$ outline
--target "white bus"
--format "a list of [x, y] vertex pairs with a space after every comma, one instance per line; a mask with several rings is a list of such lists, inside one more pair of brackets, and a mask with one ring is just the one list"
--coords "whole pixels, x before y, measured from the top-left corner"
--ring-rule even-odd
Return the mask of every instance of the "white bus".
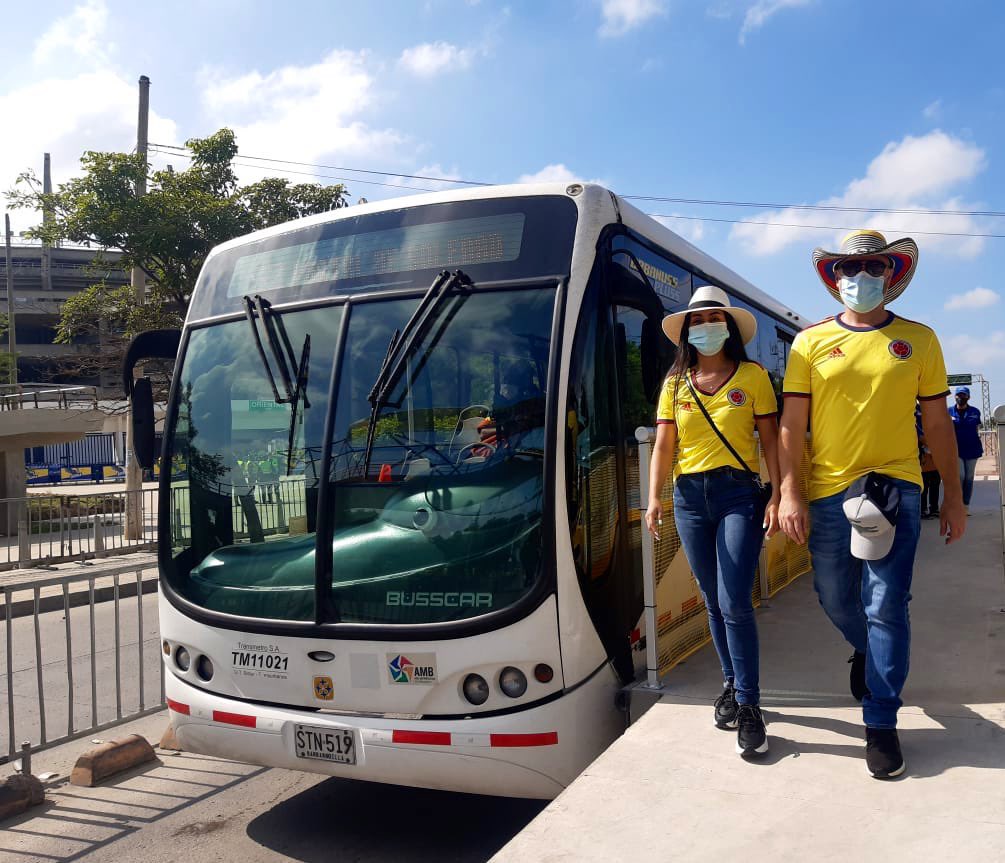
[[759, 317], [758, 339], [747, 350], [775, 376], [781, 376], [789, 345], [804, 321], [716, 261], [603, 187], [575, 183], [508, 186], [437, 193], [350, 207], [250, 234], [214, 249], [199, 277], [181, 338], [163, 333], [137, 337], [127, 358], [126, 379], [134, 398], [139, 460], [153, 461], [146, 380], [132, 384], [132, 365], [143, 356], [177, 356], [160, 460], [160, 621], [171, 722], [183, 748], [240, 761], [379, 782], [507, 796], [553, 798], [625, 729], [625, 713], [617, 695], [644, 669], [637, 426], [649, 425], [672, 348], [659, 328], [662, 315], [685, 305], [694, 287], [716, 283]]

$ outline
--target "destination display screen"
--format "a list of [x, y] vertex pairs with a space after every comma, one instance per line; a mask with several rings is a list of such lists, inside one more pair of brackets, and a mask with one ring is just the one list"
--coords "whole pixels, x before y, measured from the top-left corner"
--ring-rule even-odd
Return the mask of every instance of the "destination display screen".
[[411, 225], [377, 231], [325, 238], [244, 255], [235, 262], [227, 289], [227, 297], [244, 296], [283, 288], [435, 269], [453, 269], [478, 264], [511, 262], [519, 259], [524, 232], [525, 216], [521, 211], [487, 216]]

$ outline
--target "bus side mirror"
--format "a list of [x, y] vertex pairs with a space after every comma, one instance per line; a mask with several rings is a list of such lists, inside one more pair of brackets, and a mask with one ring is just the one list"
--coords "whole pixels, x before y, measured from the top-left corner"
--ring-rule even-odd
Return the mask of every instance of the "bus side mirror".
[[152, 469], [155, 461], [155, 428], [153, 396], [151, 382], [147, 376], [133, 381], [135, 366], [145, 359], [174, 359], [178, 351], [181, 335], [180, 330], [152, 330], [134, 336], [125, 353], [122, 369], [124, 394], [130, 401], [133, 438], [133, 449], [138, 463], [145, 469]]
[[136, 458], [141, 467], [148, 470], [153, 468], [155, 459], [155, 425], [153, 395], [150, 379], [145, 376], [133, 382], [132, 391], [131, 413], [133, 437], [133, 447]]

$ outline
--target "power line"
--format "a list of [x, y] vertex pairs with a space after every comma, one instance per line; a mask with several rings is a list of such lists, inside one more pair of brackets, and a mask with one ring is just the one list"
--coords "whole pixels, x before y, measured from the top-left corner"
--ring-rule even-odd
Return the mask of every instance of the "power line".
[[[1005, 217], [1005, 211], [985, 210], [956, 210], [917, 208], [862, 207], [839, 205], [780, 203], [688, 198], [625, 194], [618, 197], [629, 200], [711, 206], [747, 207], [765, 209], [794, 209], [799, 210], [921, 215], [947, 215], [985, 217]], [[240, 154], [239, 158], [278, 164], [286, 164], [356, 173], [476, 186], [488, 186], [492, 183], [456, 178], [449, 178], [332, 166], [316, 163]], [[174, 145], [150, 144], [157, 147], [178, 151], [187, 151], [185, 147]]]
[[619, 195], [626, 199], [655, 202], [741, 207], [750, 207], [762, 209], [784, 209], [892, 214], [935, 215], [974, 216], [985, 217], [1005, 217], [1005, 212], [993, 211], [972, 211], [914, 208], [855, 207], [851, 206], [767, 203], [678, 198], [654, 196]]
[[[488, 186], [494, 184], [490, 183], [456, 178], [448, 178], [364, 169], [351, 168], [299, 161], [247, 155], [241, 154], [239, 158], [278, 164], [284, 164], [338, 171], [392, 177], [475, 186]], [[169, 149], [173, 151], [185, 151], [189, 148], [170, 145], [155, 144], [150, 146]]]
[[[317, 173], [310, 171], [299, 171], [293, 169], [283, 168], [284, 173], [315, 177], [319, 179], [329, 179], [341, 182], [348, 182], [402, 189], [413, 191], [438, 191], [434, 189], [410, 185], [389, 183], [352, 177], [344, 177]], [[245, 157], [239, 155], [232, 161], [237, 165], [264, 172], [268, 172], [274, 170], [265, 166], [242, 161]], [[176, 156], [193, 160], [194, 156], [187, 153], [162, 150], [159, 145], [152, 145], [149, 149], [162, 155]]]
[[[1005, 217], [1005, 212], [934, 210], [902, 208], [866, 208], [817, 205], [802, 205], [720, 201], [704, 199], [690, 199], [655, 196], [619, 195], [623, 199], [705, 205], [756, 207], [766, 209], [796, 209], [883, 214], [944, 215]], [[238, 154], [233, 161], [240, 166], [265, 171], [265, 166], [250, 164], [246, 160], [254, 160], [283, 165], [294, 165], [332, 170], [473, 186], [488, 186], [493, 184], [478, 181], [330, 166], [306, 162], [242, 155]], [[835, 231], [852, 230], [849, 226], [815, 225], [746, 219], [731, 219], [658, 213], [645, 213], [653, 218], [672, 218], [713, 223], [748, 224], [795, 229], [808, 229]], [[284, 172], [319, 178], [405, 189], [411, 191], [437, 191], [428, 188], [381, 182], [353, 177], [343, 177], [284, 168]], [[1005, 238], [1005, 234], [966, 232], [932, 231], [884, 227], [885, 232], [893, 233], [970, 238]], [[151, 144], [150, 148], [164, 155], [177, 155], [190, 159], [194, 158], [185, 147], [174, 145]]]
[[[729, 219], [689, 216], [677, 214], [647, 213], [651, 217], [657, 218], [678, 219], [697, 221], [737, 224], [748, 224], [789, 228], [801, 228], [834, 231], [843, 231], [854, 230], [854, 227], [829, 225], [815, 225], [742, 219]], [[912, 229], [905, 229], [884, 227], [884, 231], [891, 234], [942, 236], [947, 236], [969, 238], [1005, 238], [1005, 234], [958, 232], [928, 231]]]

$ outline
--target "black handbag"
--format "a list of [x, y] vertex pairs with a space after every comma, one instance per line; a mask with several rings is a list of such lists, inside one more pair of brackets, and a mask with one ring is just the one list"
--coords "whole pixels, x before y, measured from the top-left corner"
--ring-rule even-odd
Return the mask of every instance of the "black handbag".
[[707, 411], [694, 389], [689, 379], [685, 375], [685, 382], [695, 402], [698, 406], [705, 419], [730, 453], [752, 480], [759, 490], [763, 505], [768, 505], [773, 493], [772, 484], [763, 482], [759, 473], [753, 471], [721, 432]]

